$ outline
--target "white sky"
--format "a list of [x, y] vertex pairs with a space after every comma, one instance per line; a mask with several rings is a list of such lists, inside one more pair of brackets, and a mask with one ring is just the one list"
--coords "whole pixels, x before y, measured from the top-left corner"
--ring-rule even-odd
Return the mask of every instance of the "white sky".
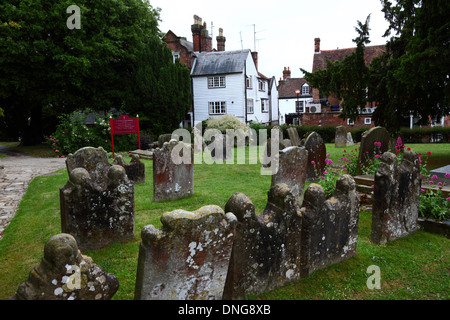
[[202, 18], [213, 37], [213, 48], [217, 48], [215, 39], [218, 34], [218, 29], [223, 28], [226, 39], [225, 50], [231, 50], [250, 49], [254, 51], [254, 39], [256, 38], [256, 51], [258, 51], [259, 71], [269, 78], [275, 76], [277, 81], [281, 78], [284, 67], [289, 67], [291, 71], [291, 77], [303, 77], [299, 67], [311, 72], [314, 50], [314, 38], [319, 37], [321, 41], [321, 50], [328, 50], [340, 48], [356, 47], [352, 40], [358, 36], [355, 29], [358, 20], [364, 22], [367, 16], [371, 14], [369, 26], [371, 45], [385, 44], [387, 39], [382, 37], [388, 26], [383, 14], [381, 0], [220, 0], [150, 0], [151, 6], [161, 8], [159, 28], [163, 33], [171, 30], [178, 36], [186, 37], [188, 41], [192, 41], [191, 26], [194, 22], [193, 15], [195, 14]]

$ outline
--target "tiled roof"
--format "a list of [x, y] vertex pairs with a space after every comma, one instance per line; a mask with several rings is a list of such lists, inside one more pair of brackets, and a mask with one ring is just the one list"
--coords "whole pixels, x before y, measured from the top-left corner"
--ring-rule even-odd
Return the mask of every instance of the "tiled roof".
[[239, 73], [244, 71], [245, 62], [247, 58], [250, 53], [250, 50], [237, 50], [235, 51], [205, 52], [196, 53], [196, 60], [191, 72], [191, 76], [196, 76], [213, 75], [222, 74]]
[[296, 90], [300, 90], [301, 92], [302, 87], [307, 81], [303, 78], [287, 78], [287, 79], [279, 81], [278, 90], [278, 97], [281, 98], [290, 98], [297, 97]]
[[[313, 66], [312, 70], [313, 72], [319, 69], [326, 69], [326, 60], [330, 60], [331, 62], [338, 61], [343, 61], [345, 57], [351, 54], [355, 51], [356, 47], [350, 48], [331, 50], [323, 50], [319, 53], [314, 54], [313, 62]], [[378, 56], [385, 52], [385, 45], [378, 45], [374, 46], [366, 46], [364, 53], [365, 57], [366, 65], [370, 65], [373, 59]]]

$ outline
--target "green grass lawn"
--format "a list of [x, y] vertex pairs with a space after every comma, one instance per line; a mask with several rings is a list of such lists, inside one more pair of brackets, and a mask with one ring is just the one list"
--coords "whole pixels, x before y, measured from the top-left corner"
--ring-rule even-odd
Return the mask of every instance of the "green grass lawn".
[[[317, 271], [309, 277], [251, 299], [313, 299], [450, 299], [450, 279], [449, 274], [450, 240], [443, 236], [419, 231], [410, 236], [385, 245], [375, 245], [370, 242], [371, 213], [363, 210], [360, 215], [357, 255], [346, 261]], [[157, 203], [153, 201], [152, 162], [144, 160], [146, 167], [146, 184], [135, 185], [135, 235], [133, 241], [114, 244], [101, 250], [84, 252], [99, 265], [119, 279], [120, 287], [113, 299], [118, 300], [133, 299], [141, 229], [150, 223], [160, 228], [160, 216], [165, 212], [177, 209], [195, 210], [205, 205], [215, 204], [223, 208], [230, 197], [236, 192], [243, 192], [251, 198], [258, 213], [263, 212], [267, 199], [267, 192], [270, 188], [271, 176], [260, 175], [260, 164], [209, 165], [201, 164], [194, 165], [194, 195], [187, 198]], [[19, 284], [26, 280], [32, 267], [39, 263], [43, 255], [44, 244], [52, 236], [61, 232], [59, 200], [59, 189], [64, 186], [68, 178], [66, 170], [61, 170], [61, 175], [38, 177], [32, 181], [14, 217], [0, 241], [0, 299], [6, 299], [15, 293]], [[381, 271], [381, 290], [369, 290], [366, 285], [367, 278], [371, 275], [365, 272], [370, 265], [378, 265]], [[331, 145], [326, 145], [329, 152], [340, 158], [341, 150], [337, 150]], [[428, 152], [428, 145], [413, 146], [424, 153]], [[450, 153], [447, 145], [443, 154], [448, 158]]]

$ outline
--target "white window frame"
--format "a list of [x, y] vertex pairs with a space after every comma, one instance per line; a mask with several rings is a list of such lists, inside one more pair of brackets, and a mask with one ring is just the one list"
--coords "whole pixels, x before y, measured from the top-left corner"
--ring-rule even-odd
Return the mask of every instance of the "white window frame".
[[304, 95], [309, 95], [310, 93], [309, 85], [308, 84], [304, 84], [302, 87], [302, 91], [301, 94]]
[[350, 121], [352, 120], [349, 118], [347, 120], [347, 125], [354, 125], [354, 121]]
[[269, 111], [269, 100], [264, 98], [262, 98], [261, 101], [261, 112], [264, 113], [268, 113]]
[[253, 114], [254, 112], [254, 100], [252, 99], [247, 99], [247, 114]]
[[305, 107], [304, 109], [305, 105], [304, 107], [304, 101], [295, 101], [295, 113], [304, 113]]
[[259, 91], [261, 91], [265, 92], [266, 89], [265, 86], [266, 88], [265, 81], [260, 79], [258, 81], [258, 87]]
[[210, 115], [213, 115], [226, 114], [226, 102], [224, 101], [209, 101], [208, 104], [208, 110]]
[[252, 89], [252, 76], [248, 76], [247, 78], [246, 76], [246, 88], [248, 89]]
[[220, 88], [224, 88], [226, 87], [225, 76], [210, 76], [212, 77], [208, 77], [208, 89]]
[[370, 118], [364, 118], [364, 124], [369, 124], [369, 126], [372, 122], [372, 119]]

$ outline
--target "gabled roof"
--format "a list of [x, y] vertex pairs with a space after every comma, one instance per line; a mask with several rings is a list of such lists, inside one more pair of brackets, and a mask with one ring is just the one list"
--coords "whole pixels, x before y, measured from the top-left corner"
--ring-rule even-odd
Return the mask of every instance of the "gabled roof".
[[[331, 50], [323, 50], [318, 53], [314, 53], [312, 73], [313, 72], [319, 69], [326, 69], [327, 65], [325, 64], [327, 59], [332, 62], [339, 61], [343, 61], [345, 57], [351, 54], [355, 51], [356, 47], [352, 47], [354, 48], [350, 48]], [[379, 56], [385, 52], [385, 45], [377, 45], [373, 46], [366, 46], [364, 52], [365, 60], [367, 67], [375, 57]]]
[[238, 50], [234, 51], [205, 52], [196, 53], [196, 58], [191, 72], [191, 76], [196, 76], [215, 75], [224, 74], [239, 73], [244, 72], [245, 61], [250, 53], [250, 50]]
[[283, 99], [297, 97], [296, 90], [302, 90], [302, 86], [308, 82], [303, 78], [287, 78], [287, 79], [279, 81], [278, 90], [278, 98], [285, 98]]
[[163, 38], [163, 39], [166, 43], [173, 42], [179, 42], [181, 46], [185, 47], [188, 52], [194, 52], [193, 47], [193, 43], [189, 41], [184, 37], [180, 37], [176, 35], [173, 31], [169, 30]]

